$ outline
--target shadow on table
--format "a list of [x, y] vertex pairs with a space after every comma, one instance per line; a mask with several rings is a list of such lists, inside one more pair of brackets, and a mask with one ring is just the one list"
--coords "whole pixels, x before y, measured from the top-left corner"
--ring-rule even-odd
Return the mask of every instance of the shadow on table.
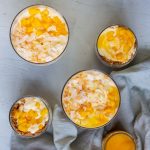
[[53, 108], [57, 101], [56, 100], [56, 99], [52, 93], [50, 89], [47, 88], [43, 85], [42, 85], [41, 81], [37, 80], [31, 80], [30, 82], [29, 80], [27, 84], [24, 88], [23, 86], [22, 95], [24, 96], [28, 95], [39, 96], [45, 99], [49, 105], [50, 106]]

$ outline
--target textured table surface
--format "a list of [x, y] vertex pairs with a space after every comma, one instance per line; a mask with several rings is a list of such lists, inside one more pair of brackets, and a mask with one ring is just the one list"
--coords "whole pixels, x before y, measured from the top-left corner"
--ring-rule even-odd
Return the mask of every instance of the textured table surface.
[[[10, 107], [16, 99], [25, 95], [37, 95], [45, 97], [53, 108], [55, 103], [60, 103], [60, 97], [63, 86], [67, 79], [74, 73], [80, 70], [87, 69], [99, 69], [109, 73], [112, 71], [100, 63], [95, 54], [95, 42], [99, 32], [107, 26], [114, 24], [123, 24], [130, 27], [135, 33], [138, 39], [138, 53], [134, 61], [131, 65], [141, 62], [144, 58], [148, 57], [147, 53], [150, 47], [150, 8], [149, 10], [150, 0], [112, 0], [48, 0], [27, 0], [7, 0], [3, 1], [1, 0], [0, 7], [0, 136], [1, 150], [10, 150], [11, 133], [12, 131], [9, 122], [8, 116]], [[25, 7], [34, 4], [45, 4], [55, 8], [64, 15], [69, 25], [70, 31], [70, 40], [66, 52], [60, 60], [52, 65], [44, 66], [36, 66], [24, 61], [16, 55], [11, 46], [9, 38], [9, 32], [11, 23], [16, 14]]]

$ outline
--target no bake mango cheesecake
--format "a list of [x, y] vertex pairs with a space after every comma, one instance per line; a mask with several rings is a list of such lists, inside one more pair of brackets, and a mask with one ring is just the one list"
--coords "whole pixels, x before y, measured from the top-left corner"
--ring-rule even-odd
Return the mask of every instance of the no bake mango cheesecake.
[[30, 137], [38, 136], [39, 135], [44, 131], [46, 130], [49, 120], [51, 119], [50, 116], [48, 108], [44, 102], [42, 98], [38, 97], [24, 97], [17, 101], [12, 107], [10, 113], [10, 122], [12, 127], [15, 131], [17, 133], [20, 135]]
[[11, 29], [11, 41], [14, 48], [17, 53], [24, 59], [30, 62], [40, 64], [51, 62], [56, 59], [62, 54], [65, 49], [68, 42], [68, 27], [65, 20], [64, 19], [57, 11], [50, 7], [42, 5], [35, 5], [37, 6], [32, 6], [27, 8], [20, 12], [14, 20]]
[[115, 25], [107, 28], [99, 35], [97, 43], [98, 56], [100, 57], [102, 61], [111, 66], [115, 66], [121, 67], [129, 63], [134, 57], [136, 53], [137, 40], [133, 32], [129, 28], [122, 26]]
[[99, 71], [93, 70], [88, 70], [86, 71], [82, 71], [72, 76], [67, 82], [63, 90], [62, 97], [62, 105], [64, 110], [66, 114], [73, 122], [79, 126], [86, 128], [95, 128], [103, 126], [107, 124], [115, 115], [116, 114], [119, 107], [120, 101], [120, 97], [118, 89], [116, 85], [112, 79], [107, 75]]

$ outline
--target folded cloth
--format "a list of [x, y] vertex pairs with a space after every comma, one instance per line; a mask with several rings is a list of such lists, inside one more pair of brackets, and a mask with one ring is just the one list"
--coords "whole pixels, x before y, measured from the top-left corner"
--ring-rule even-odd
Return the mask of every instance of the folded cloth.
[[53, 138], [52, 131], [46, 131], [48, 132], [36, 138], [30, 139], [21, 138], [14, 134], [12, 134], [11, 143], [11, 150], [56, 150], [55, 145], [53, 143]]
[[[63, 114], [62, 109], [57, 106], [55, 107], [53, 125], [54, 142], [57, 149], [60, 150], [101, 150], [101, 142], [104, 135], [111, 131], [118, 130], [122, 130], [126, 131], [130, 133], [134, 136], [137, 141], [137, 150], [150, 150], [150, 85], [150, 59], [142, 63], [129, 68], [122, 71], [112, 72], [111, 76], [116, 82], [121, 92], [121, 105], [117, 117], [108, 125], [104, 128], [93, 130], [77, 129], [73, 124], [69, 122]], [[78, 135], [76, 134], [78, 130]]]
[[61, 150], [101, 150], [101, 142], [103, 137], [109, 132], [117, 130], [123, 130], [128, 132], [132, 134], [135, 138], [137, 142], [137, 150], [150, 150], [150, 85], [150, 59], [142, 63], [121, 71], [112, 72], [111, 76], [116, 82], [121, 92], [121, 105], [118, 114], [115, 119], [112, 120], [110, 124], [103, 128], [89, 130], [78, 128], [72, 123], [67, 119], [61, 108], [56, 104], [53, 115], [53, 124], [52, 122], [53, 134], [49, 131], [44, 135], [38, 138], [34, 139], [30, 139], [26, 140], [18, 139], [14, 136], [12, 138], [12, 150], [56, 150], [54, 149]]

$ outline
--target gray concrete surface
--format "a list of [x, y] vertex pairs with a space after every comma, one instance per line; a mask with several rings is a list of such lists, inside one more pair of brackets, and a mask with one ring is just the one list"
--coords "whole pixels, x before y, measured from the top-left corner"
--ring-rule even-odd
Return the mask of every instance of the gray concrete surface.
[[[131, 65], [138, 63], [150, 55], [149, 51], [150, 45], [150, 0], [87, 0], [17, 0], [0, 0], [0, 150], [10, 150], [10, 144], [12, 131], [9, 124], [8, 115], [10, 107], [15, 100], [20, 97], [27, 94], [37, 95], [45, 97], [52, 106], [53, 107], [55, 103], [60, 103], [60, 97], [62, 88], [67, 79], [75, 72], [84, 69], [99, 69], [104, 71], [110, 73], [111, 69], [106, 67], [100, 63], [95, 54], [95, 43], [98, 33], [107, 26], [114, 24], [123, 24], [132, 28], [136, 35], [137, 35], [139, 48], [138, 49], [138, 54], [134, 61]], [[16, 55], [11, 46], [9, 39], [9, 32], [11, 23], [16, 14], [21, 10], [27, 6], [31, 5], [34, 4], [45, 4], [54, 7], [64, 15], [69, 25], [70, 31], [70, 40], [66, 52], [58, 62], [48, 66], [35, 66], [24, 61]]]

